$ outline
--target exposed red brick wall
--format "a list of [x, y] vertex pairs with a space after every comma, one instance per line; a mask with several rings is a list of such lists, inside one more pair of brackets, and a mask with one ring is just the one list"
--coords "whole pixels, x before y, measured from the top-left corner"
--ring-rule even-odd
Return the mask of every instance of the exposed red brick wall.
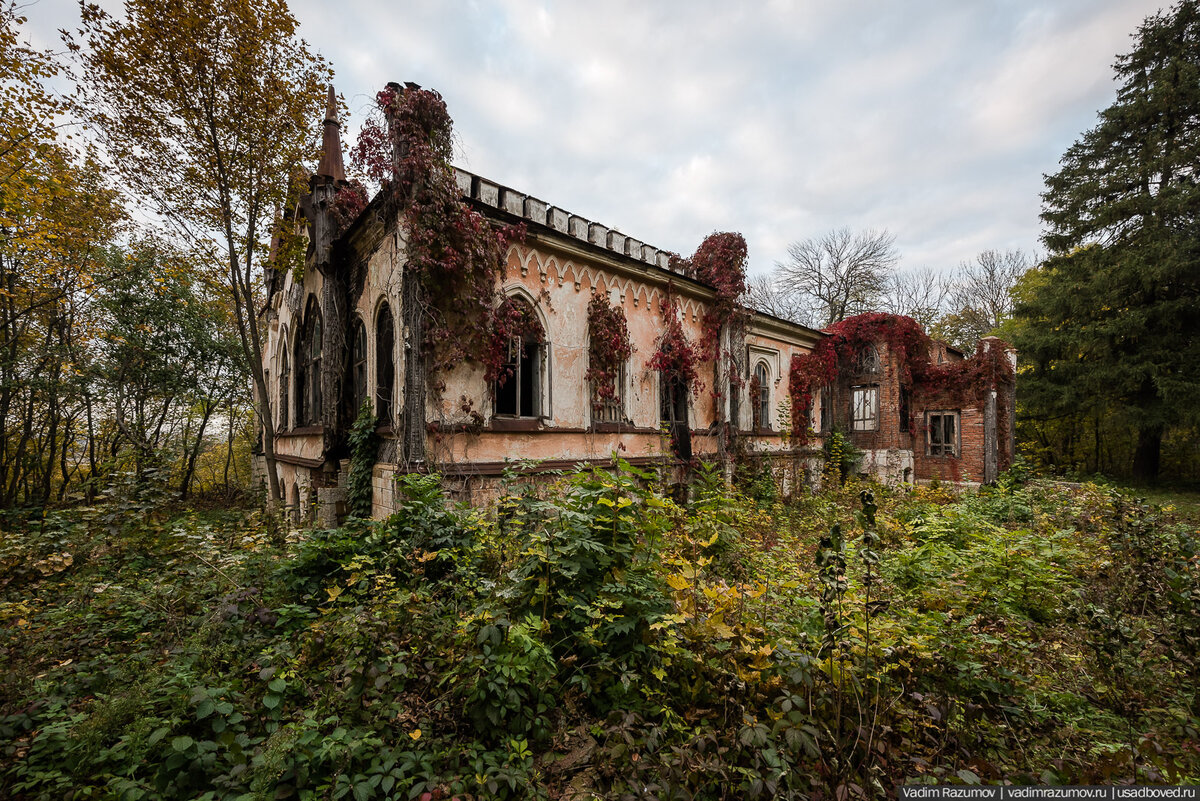
[[[885, 343], [879, 343], [880, 369], [874, 373], [846, 370], [833, 388], [834, 426], [846, 432], [855, 446], [863, 450], [900, 449], [913, 451], [915, 478], [979, 482], [984, 478], [984, 403], [964, 406], [948, 399], [920, 402], [910, 396], [912, 431], [902, 431], [900, 408], [900, 369]], [[925, 411], [952, 411], [959, 410], [959, 455], [955, 457], [926, 456]], [[1013, 391], [1012, 386], [1001, 386], [998, 391], [997, 448], [998, 470], [1003, 471], [1012, 465]], [[879, 428], [875, 431], [853, 431], [853, 386], [876, 385], [879, 395]], [[935, 342], [931, 357], [935, 363], [964, 361], [964, 356]]]
[[933, 404], [919, 409], [918, 426], [922, 429], [914, 455], [915, 474], [918, 479], [936, 479], [950, 481], [982, 481], [984, 472], [984, 410], [977, 408], [959, 408], [960, 448], [958, 457], [932, 456], [926, 455], [926, 438], [924, 428], [925, 411], [953, 411], [954, 407]]

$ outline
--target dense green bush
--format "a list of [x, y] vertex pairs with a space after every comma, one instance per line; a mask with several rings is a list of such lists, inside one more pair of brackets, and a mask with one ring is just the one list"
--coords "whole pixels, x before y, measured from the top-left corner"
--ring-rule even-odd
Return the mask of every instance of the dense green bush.
[[61, 513], [0, 534], [0, 656], [0, 796], [24, 798], [516, 798], [561, 796], [568, 787], [605, 797], [744, 798], [883, 795], [896, 781], [1179, 782], [1197, 779], [1200, 575], [1195, 522], [1100, 486], [1066, 487], [1011, 473], [994, 488], [958, 495], [948, 489], [868, 487], [851, 477], [791, 506], [738, 494], [711, 468], [701, 469], [686, 506], [663, 497], [655, 477], [624, 465], [617, 471], [583, 473], [546, 486], [510, 476], [506, 495], [486, 510], [453, 507], [435, 476], [405, 476], [398, 485], [399, 510], [389, 519], [306, 533], [282, 547], [271, 543], [257, 514], [189, 515], [169, 519], [157, 508], [114, 527], [110, 508]]

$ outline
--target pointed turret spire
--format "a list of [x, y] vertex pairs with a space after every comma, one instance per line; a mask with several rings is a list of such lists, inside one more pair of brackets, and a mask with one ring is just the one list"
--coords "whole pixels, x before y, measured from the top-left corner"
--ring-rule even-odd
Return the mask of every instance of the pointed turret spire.
[[314, 177], [322, 177], [331, 179], [335, 182], [345, 182], [346, 178], [344, 170], [340, 138], [340, 124], [337, 118], [336, 98], [334, 88], [331, 84], [328, 91], [327, 113], [324, 122], [322, 154]]

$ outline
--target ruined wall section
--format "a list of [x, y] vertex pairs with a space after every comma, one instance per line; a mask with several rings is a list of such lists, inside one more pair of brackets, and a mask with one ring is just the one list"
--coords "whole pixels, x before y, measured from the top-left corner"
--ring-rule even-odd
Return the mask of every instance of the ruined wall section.
[[[429, 443], [432, 460], [470, 470], [492, 471], [506, 459], [538, 459], [570, 465], [580, 461], [607, 462], [615, 452], [626, 458], [656, 460], [668, 455], [671, 447], [660, 426], [659, 373], [647, 367], [657, 348], [663, 327], [661, 307], [670, 293], [678, 305], [684, 332], [694, 342], [701, 338], [703, 315], [713, 295], [710, 289], [670, 270], [671, 254], [611, 228], [458, 169], [455, 179], [464, 198], [485, 214], [504, 223], [526, 223], [527, 241], [509, 248], [502, 288], [505, 294], [522, 296], [533, 305], [547, 334], [542, 414], [535, 420], [496, 417], [492, 387], [485, 387], [481, 368], [464, 364], [447, 376], [440, 402], [429, 404], [429, 418], [439, 421]], [[622, 384], [624, 420], [613, 424], [594, 420], [587, 373], [589, 357], [587, 306], [593, 293], [606, 295], [612, 305], [623, 310], [634, 350]], [[712, 396], [712, 370], [700, 368], [698, 389], [689, 400], [689, 420], [695, 453], [710, 458], [717, 453], [716, 411]], [[786, 396], [784, 369], [794, 351], [811, 348], [820, 334], [811, 331], [811, 342], [779, 340], [778, 334], [792, 324], [777, 322], [774, 328], [751, 333], [755, 346], [772, 355], [772, 379], [778, 399]], [[774, 432], [764, 432], [762, 447], [783, 448], [776, 420]], [[743, 413], [748, 409], [748, 383], [740, 389]]]

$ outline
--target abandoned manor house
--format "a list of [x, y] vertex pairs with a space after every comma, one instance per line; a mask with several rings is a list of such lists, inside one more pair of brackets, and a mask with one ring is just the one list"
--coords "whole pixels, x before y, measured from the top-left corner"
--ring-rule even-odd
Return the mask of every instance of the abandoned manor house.
[[[364, 406], [375, 413], [378, 446], [372, 473], [372, 517], [386, 516], [396, 507], [396, 477], [410, 471], [439, 473], [451, 497], [477, 502], [496, 492], [503, 473], [517, 459], [537, 462], [526, 471], [573, 470], [579, 465], [612, 466], [617, 458], [682, 474], [699, 460], [771, 470], [785, 495], [818, 478], [824, 443], [834, 430], [864, 453], [860, 470], [886, 480], [991, 482], [1014, 458], [1014, 352], [999, 339], [987, 338], [970, 357], [927, 337], [909, 318], [866, 314], [820, 331], [725, 302], [722, 290], [668, 251], [480, 176], [452, 167], [454, 205], [490, 237], [493, 231], [517, 231], [499, 240], [490, 304], [458, 315], [464, 330], [494, 316], [493, 335], [502, 339], [493, 358], [462, 358], [435, 368], [431, 352], [456, 345], [456, 329], [423, 329], [423, 310], [439, 299], [422, 296], [411, 280], [409, 206], [389, 199], [387, 190], [346, 210], [340, 199], [348, 188], [332, 87], [319, 164], [290, 209], [286, 227], [299, 241], [289, 264], [278, 236], [266, 274], [267, 300], [262, 310], [263, 358], [273, 419], [263, 427], [254, 466], [263, 478], [270, 445], [284, 501], [296, 518], [312, 516], [329, 525], [346, 513], [351, 429]], [[391, 126], [389, 153], [398, 172], [415, 159]], [[414, 85], [388, 84], [396, 99], [424, 91]], [[665, 366], [695, 355], [689, 374]]]

